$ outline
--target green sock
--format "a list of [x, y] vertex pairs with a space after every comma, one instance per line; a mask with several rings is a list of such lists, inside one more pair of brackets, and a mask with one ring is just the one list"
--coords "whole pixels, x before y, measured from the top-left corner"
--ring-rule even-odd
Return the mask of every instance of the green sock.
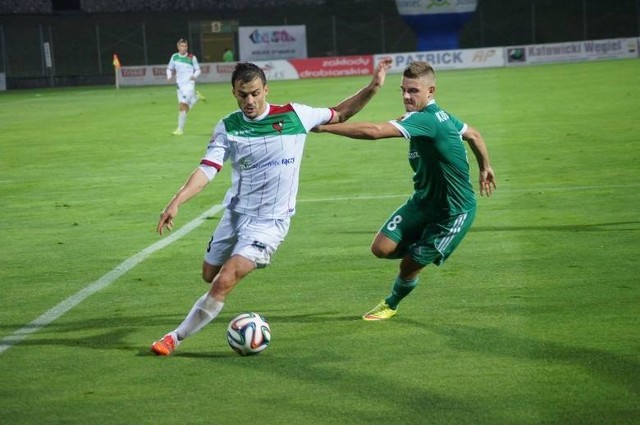
[[402, 299], [406, 297], [417, 285], [419, 279], [417, 278], [410, 280], [405, 280], [399, 277], [397, 277], [392, 288], [392, 293], [384, 300], [393, 310], [397, 309], [398, 305]]

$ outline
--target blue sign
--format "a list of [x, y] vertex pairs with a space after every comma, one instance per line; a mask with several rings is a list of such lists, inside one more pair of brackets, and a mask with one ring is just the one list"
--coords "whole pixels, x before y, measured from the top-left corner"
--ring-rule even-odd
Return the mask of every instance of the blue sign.
[[459, 49], [459, 33], [462, 28], [475, 12], [477, 5], [477, 0], [396, 0], [396, 6], [399, 13], [416, 34], [418, 38], [417, 50], [422, 51]]

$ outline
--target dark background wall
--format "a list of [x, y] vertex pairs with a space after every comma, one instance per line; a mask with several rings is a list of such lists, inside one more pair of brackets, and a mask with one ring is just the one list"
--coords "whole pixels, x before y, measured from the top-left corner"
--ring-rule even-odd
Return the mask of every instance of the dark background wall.
[[[8, 88], [38, 85], [96, 84], [113, 82], [112, 54], [117, 53], [123, 65], [164, 64], [174, 51], [177, 38], [189, 38], [192, 52], [201, 57], [198, 26], [201, 21], [235, 21], [239, 26], [266, 25], [306, 25], [309, 57], [416, 51], [416, 38], [397, 13], [394, 0], [264, 0], [260, 1], [232, 0], [0, 0], [0, 72], [6, 72]], [[467, 48], [640, 36], [640, 0], [479, 0], [477, 12], [460, 33], [460, 48]], [[45, 65], [43, 42], [49, 42], [54, 66], [50, 71]]]

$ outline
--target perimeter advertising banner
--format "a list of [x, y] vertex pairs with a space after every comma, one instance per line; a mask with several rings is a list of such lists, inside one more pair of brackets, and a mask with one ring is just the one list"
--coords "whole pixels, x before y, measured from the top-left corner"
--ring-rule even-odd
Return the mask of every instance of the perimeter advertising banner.
[[525, 46], [509, 46], [505, 48], [505, 59], [507, 66], [514, 66], [526, 64], [538, 64], [560, 62], [613, 59], [634, 58], [638, 58], [638, 42], [636, 38], [621, 38], [619, 39], [611, 39], [529, 45]]
[[297, 71], [299, 78], [315, 78], [364, 75], [371, 75], [374, 69], [373, 56], [369, 55], [361, 55], [359, 56], [348, 56], [304, 59], [293, 59], [289, 61]]
[[[120, 84], [126, 86], [157, 85], [173, 85], [175, 88], [175, 81], [168, 82], [166, 76], [167, 65], [153, 65], [149, 66], [124, 66], [118, 69]], [[213, 82], [209, 77], [213, 75], [212, 68], [212, 64], [200, 64], [201, 70], [201, 75], [197, 81], [202, 81]]]
[[[430, 62], [437, 71], [443, 70], [496, 67], [567, 61], [639, 58], [640, 38], [615, 39], [535, 45], [470, 49], [460, 49], [369, 55], [326, 57], [322, 58], [262, 60], [252, 61], [263, 69], [269, 81], [330, 77], [371, 75], [380, 59], [391, 57], [393, 61], [390, 73], [401, 73], [408, 63], [415, 60]], [[152, 65], [150, 66], [129, 66], [118, 69], [120, 86], [153, 85], [166, 85], [175, 88], [175, 83], [166, 81], [166, 65]], [[197, 83], [231, 83], [231, 76], [236, 63], [200, 63], [202, 73]], [[0, 91], [4, 81], [0, 73]]]
[[502, 67], [505, 65], [503, 47], [495, 47], [493, 48], [469, 49], [460, 49], [437, 51], [414, 52], [389, 54], [381, 54], [375, 55], [375, 65], [384, 57], [391, 57], [394, 61], [389, 73], [400, 73], [412, 61], [429, 61], [436, 71], [442, 70], [495, 67]]
[[307, 58], [306, 26], [302, 25], [294, 26], [286, 26], [238, 27], [238, 32], [239, 54], [241, 61], [252, 61], [282, 59], [299, 58]]
[[[264, 71], [268, 81], [328, 77], [349, 76], [372, 75], [374, 67], [374, 58], [370, 55], [361, 55], [357, 56], [344, 56], [320, 58], [260, 61], [252, 61]], [[123, 67], [119, 70], [120, 74], [119, 81], [122, 86], [151, 85], [166, 85], [175, 87], [175, 83], [166, 81], [166, 65], [154, 65], [153, 66]], [[200, 63], [202, 73], [197, 80], [197, 84], [204, 83], [217, 83], [221, 82], [231, 84], [231, 77], [236, 64], [225, 62], [218, 62], [214, 63]]]

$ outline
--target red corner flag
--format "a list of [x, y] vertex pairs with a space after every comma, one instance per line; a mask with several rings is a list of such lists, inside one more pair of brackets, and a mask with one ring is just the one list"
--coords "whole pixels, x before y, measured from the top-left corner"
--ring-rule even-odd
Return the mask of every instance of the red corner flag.
[[121, 68], [121, 64], [117, 55], [118, 54], [113, 54], [113, 66], [117, 69]]

